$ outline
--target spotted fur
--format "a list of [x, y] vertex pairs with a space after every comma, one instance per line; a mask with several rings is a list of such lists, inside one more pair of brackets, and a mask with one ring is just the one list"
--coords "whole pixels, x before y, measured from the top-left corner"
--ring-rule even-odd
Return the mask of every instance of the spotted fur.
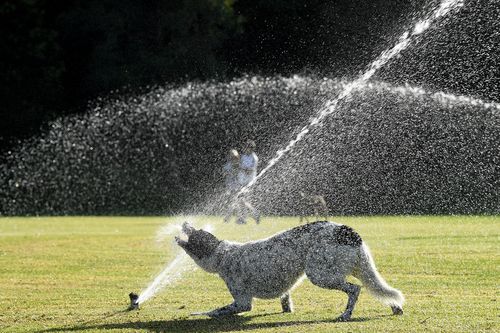
[[372, 294], [392, 308], [394, 314], [402, 314], [403, 295], [397, 290], [389, 286], [377, 272], [369, 250], [357, 232], [347, 226], [325, 221], [319, 221], [296, 227], [262, 240], [245, 243], [237, 243], [219, 240], [211, 234], [202, 230], [197, 230], [188, 224], [184, 224], [183, 231], [189, 236], [187, 241], [177, 238], [178, 243], [200, 267], [209, 272], [216, 273], [224, 280], [234, 300], [232, 304], [203, 314], [214, 317], [234, 314], [251, 310], [252, 298], [280, 298], [283, 312], [292, 312], [291, 291], [304, 275], [314, 284], [322, 288], [342, 290], [349, 296], [346, 309], [340, 317], [341, 320], [349, 320], [360, 291], [360, 287], [346, 281], [346, 276], [353, 275], [359, 278]]
[[336, 230], [335, 235], [335, 240], [338, 244], [351, 246], [356, 247], [357, 247], [361, 246], [362, 242], [362, 240], [359, 234], [350, 227], [344, 225], [340, 225]]

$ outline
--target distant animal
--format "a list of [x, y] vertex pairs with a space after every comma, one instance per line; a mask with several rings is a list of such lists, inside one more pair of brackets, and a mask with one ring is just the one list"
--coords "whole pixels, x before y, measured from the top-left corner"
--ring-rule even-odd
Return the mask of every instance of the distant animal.
[[234, 300], [231, 304], [208, 312], [196, 313], [213, 317], [232, 315], [251, 310], [253, 297], [266, 299], [280, 298], [283, 312], [292, 312], [293, 308], [291, 296], [292, 289], [306, 276], [313, 284], [322, 288], [340, 290], [348, 295], [347, 307], [337, 320], [346, 321], [350, 319], [361, 288], [357, 285], [345, 281], [348, 274], [357, 277], [378, 300], [391, 307], [393, 315], [403, 314], [402, 306], [404, 301], [403, 293], [389, 286], [378, 273], [368, 247], [356, 231], [347, 226], [326, 221], [319, 221], [290, 229], [265, 239], [243, 243], [238, 243], [221, 240], [207, 231], [196, 229], [186, 222], [182, 229], [187, 239], [176, 238], [177, 243], [205, 271], [218, 274], [225, 282]]
[[329, 212], [328, 209], [325, 198], [321, 195], [310, 195], [303, 193], [305, 192], [300, 192], [300, 194], [302, 201], [305, 206], [305, 210], [300, 213], [300, 224], [304, 221], [309, 222], [309, 217], [312, 213], [316, 220], [324, 218], [326, 220]]

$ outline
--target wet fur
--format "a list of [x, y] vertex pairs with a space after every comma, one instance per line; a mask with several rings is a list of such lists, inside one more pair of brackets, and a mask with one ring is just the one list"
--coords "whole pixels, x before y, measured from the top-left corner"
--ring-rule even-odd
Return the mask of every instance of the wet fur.
[[215, 236], [203, 230], [197, 230], [188, 224], [184, 224], [183, 230], [189, 238], [186, 242], [177, 237], [177, 242], [200, 267], [209, 272], [216, 273], [224, 280], [234, 300], [232, 304], [203, 314], [213, 317], [229, 315], [251, 310], [252, 298], [280, 298], [283, 312], [291, 312], [293, 308], [290, 293], [294, 286], [305, 274], [313, 284], [323, 288], [341, 290], [348, 294], [348, 304], [340, 319], [349, 321], [361, 287], [344, 281], [347, 275], [357, 276], [377, 298], [391, 307], [394, 314], [402, 314], [403, 296], [399, 291], [387, 285], [381, 276], [377, 272], [368, 248], [357, 232], [347, 226], [325, 221], [319, 221], [294, 228], [262, 240], [245, 243], [236, 243], [218, 240]]

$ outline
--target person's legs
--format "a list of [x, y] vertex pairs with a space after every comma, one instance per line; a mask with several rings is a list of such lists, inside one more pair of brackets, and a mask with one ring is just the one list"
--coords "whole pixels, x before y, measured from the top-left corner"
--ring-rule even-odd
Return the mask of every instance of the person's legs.
[[248, 201], [244, 201], [244, 203], [246, 207], [251, 213], [257, 224], [261, 223], [260, 222], [260, 215], [256, 208]]
[[233, 191], [232, 191], [227, 190], [225, 194], [225, 197], [223, 205], [224, 205], [224, 212], [225, 210], [224, 221], [225, 223], [229, 223], [232, 216], [237, 214], [236, 213], [236, 206], [234, 200], [234, 196]]
[[246, 224], [247, 211], [246, 204], [245, 200], [243, 198], [239, 198], [235, 201], [237, 202], [237, 206], [236, 210], [237, 214], [236, 213], [237, 217], [236, 223], [239, 224]]

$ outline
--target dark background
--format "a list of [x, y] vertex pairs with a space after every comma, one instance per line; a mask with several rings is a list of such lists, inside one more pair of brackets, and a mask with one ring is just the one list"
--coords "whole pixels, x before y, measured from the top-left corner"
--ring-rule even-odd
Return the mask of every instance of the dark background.
[[311, 1], [293, 0], [276, 1], [256, 0], [134, 0], [77, 0], [59, 1], [37, 0], [4, 0], [0, 5], [0, 150], [10, 146], [14, 140], [35, 134], [43, 123], [60, 115], [84, 111], [87, 101], [116, 89], [136, 90], [147, 85], [169, 82], [180, 83], [194, 80], [227, 79], [247, 73], [268, 75], [313, 72], [334, 76], [353, 76], [391, 42], [391, 37], [412, 22], [412, 13], [424, 10], [421, 1], [381, 0], [366, 1], [354, 0]]

